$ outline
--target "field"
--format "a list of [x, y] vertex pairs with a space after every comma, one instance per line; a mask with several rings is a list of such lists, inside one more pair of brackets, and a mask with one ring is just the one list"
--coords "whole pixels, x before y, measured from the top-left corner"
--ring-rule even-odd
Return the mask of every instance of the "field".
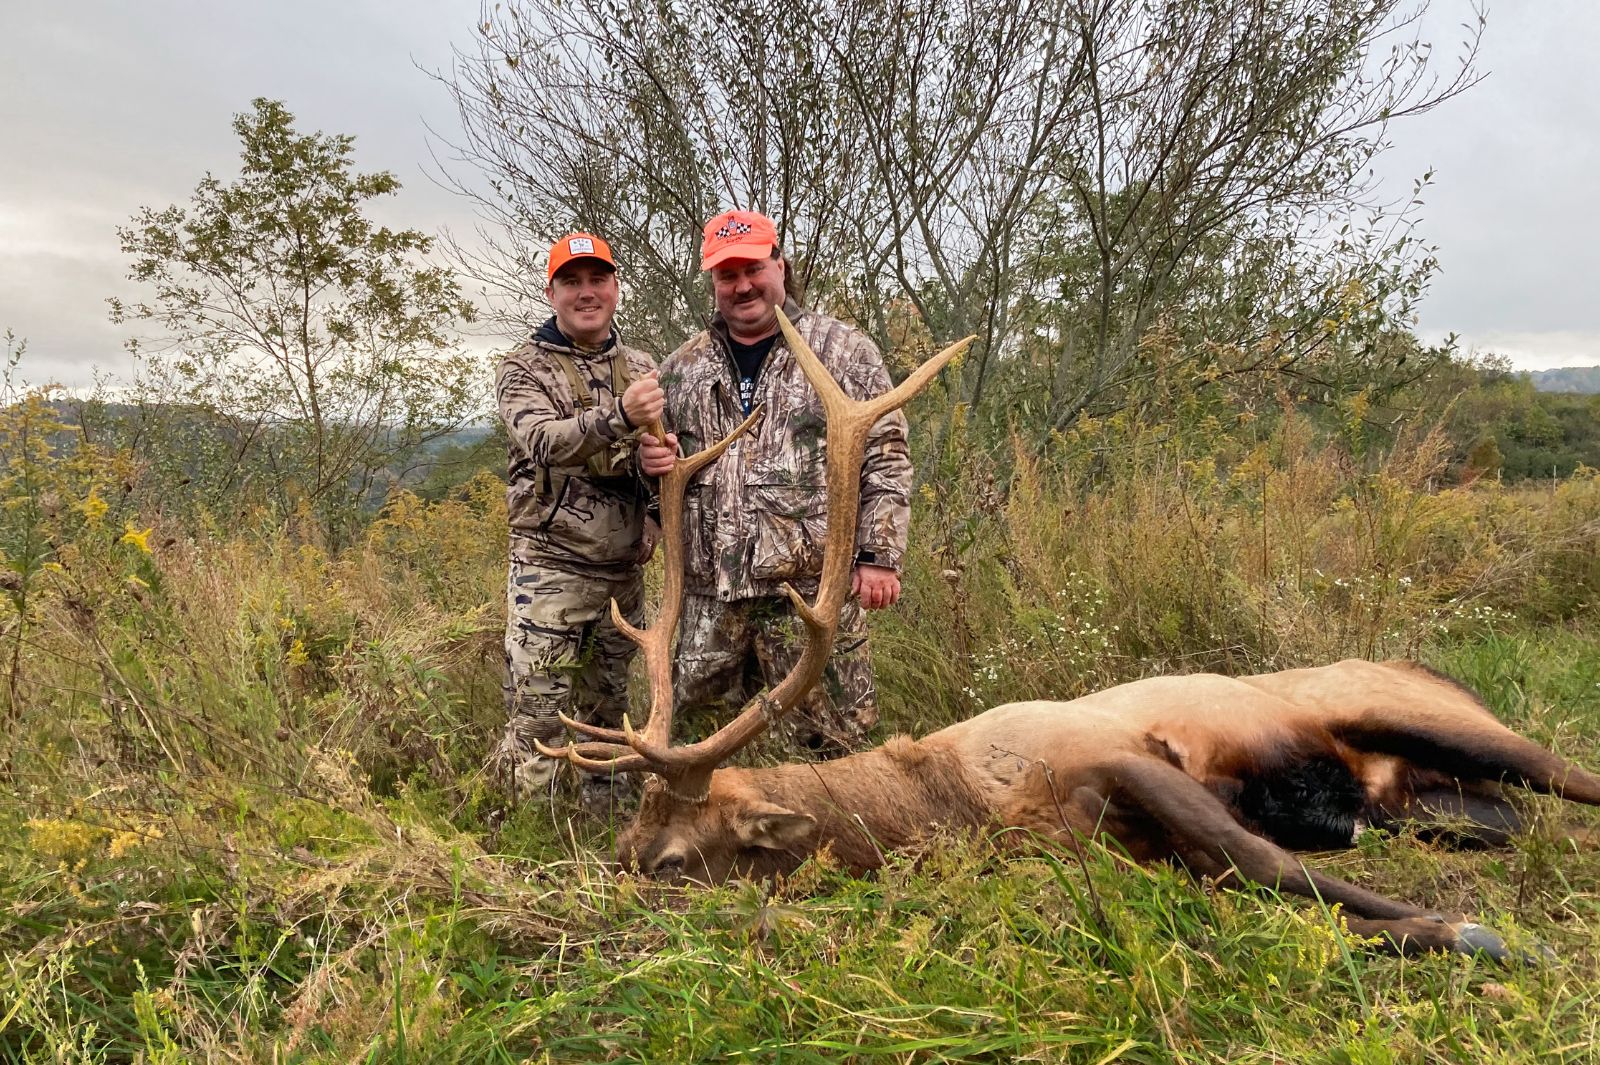
[[[1311, 857], [1316, 866], [1409, 901], [1476, 915], [1519, 943], [1548, 945], [1560, 960], [1514, 969], [1459, 956], [1400, 959], [1370, 953], [1337, 932], [1337, 914], [1267, 892], [1218, 892], [1171, 869], [1139, 869], [1104, 848], [1077, 859], [1018, 857], [983, 838], [943, 839], [863, 880], [814, 861], [786, 884], [676, 890], [614, 876], [604, 863], [615, 826], [541, 807], [509, 810], [479, 766], [498, 726], [502, 487], [485, 477], [434, 503], [400, 493], [355, 544], [332, 550], [309, 523], [252, 510], [167, 516], [143, 504], [114, 466], [17, 449], [6, 484], [5, 773], [0, 812], [0, 1059], [22, 1061], [587, 1061], [1540, 1062], [1594, 1060], [1600, 1014], [1600, 857], [1565, 831], [1596, 826], [1594, 813], [1538, 799], [1532, 828], [1507, 852], [1454, 853], [1408, 836], [1369, 832], [1352, 852]], [[1152, 672], [1249, 671], [1358, 657], [1414, 656], [1471, 684], [1513, 728], [1591, 766], [1600, 765], [1600, 476], [1509, 487], [1441, 478], [1441, 442], [1426, 433], [1367, 456], [1318, 435], [1291, 411], [1249, 445], [1172, 446], [1159, 428], [1089, 423], [1048, 443], [973, 462], [954, 422], [927, 449], [904, 606], [873, 621], [886, 730], [921, 734], [1005, 699], [1073, 695]]]

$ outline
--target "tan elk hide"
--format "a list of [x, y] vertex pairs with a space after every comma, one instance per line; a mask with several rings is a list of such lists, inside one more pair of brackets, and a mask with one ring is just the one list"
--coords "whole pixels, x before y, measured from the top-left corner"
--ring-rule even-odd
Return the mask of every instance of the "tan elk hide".
[[682, 495], [687, 482], [760, 417], [759, 410], [725, 441], [683, 460], [661, 481], [665, 587], [660, 615], [644, 633], [615, 618], [644, 648], [653, 698], [643, 732], [566, 722], [591, 740], [547, 752], [595, 772], [646, 772], [653, 775], [635, 820], [617, 838], [621, 865], [654, 876], [708, 882], [785, 873], [825, 846], [851, 870], [868, 870], [942, 827], [1024, 829], [1007, 837], [1073, 846], [1086, 839], [1108, 838], [1139, 861], [1176, 860], [1198, 875], [1252, 882], [1342, 905], [1350, 931], [1403, 951], [1442, 949], [1511, 957], [1500, 937], [1481, 925], [1396, 901], [1306, 868], [1290, 851], [1347, 847], [1363, 826], [1411, 822], [1440, 825], [1463, 843], [1500, 844], [1521, 825], [1504, 784], [1600, 806], [1600, 779], [1501, 725], [1470, 690], [1415, 663], [1353, 661], [1239, 678], [1208, 674], [1147, 678], [1065, 702], [1038, 701], [1004, 704], [919, 740], [897, 737], [880, 748], [828, 762], [755, 768], [722, 765], [795, 705], [821, 675], [849, 589], [861, 462], [867, 433], [878, 418], [904, 404], [971, 340], [943, 350], [888, 394], [864, 402], [849, 399], [779, 310], [785, 339], [818, 393], [827, 419], [828, 532], [818, 588], [811, 603], [787, 589], [807, 627], [808, 643], [794, 670], [711, 736], [692, 745], [671, 746], [670, 645], [682, 600]]

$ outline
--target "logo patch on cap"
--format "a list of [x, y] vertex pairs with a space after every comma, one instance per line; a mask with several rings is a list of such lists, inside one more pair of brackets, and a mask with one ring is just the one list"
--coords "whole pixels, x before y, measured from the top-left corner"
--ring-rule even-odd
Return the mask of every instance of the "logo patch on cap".
[[573, 256], [594, 254], [594, 243], [592, 239], [585, 237], [571, 238], [568, 242], [569, 254]]
[[751, 225], [741, 221], [731, 220], [716, 231], [715, 238], [720, 239], [725, 239], [731, 236], [748, 234], [751, 230]]

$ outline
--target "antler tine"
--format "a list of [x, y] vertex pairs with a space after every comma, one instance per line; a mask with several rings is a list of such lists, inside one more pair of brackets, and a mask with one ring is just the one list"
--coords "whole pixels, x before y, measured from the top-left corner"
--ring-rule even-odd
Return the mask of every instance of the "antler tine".
[[677, 487], [680, 503], [683, 488], [692, 476], [721, 456], [733, 442], [751, 428], [764, 412], [764, 404], [758, 404], [744, 421], [720, 441], [694, 455], [683, 458], [662, 481], [672, 480]]
[[570, 731], [595, 739], [621, 746], [627, 746], [627, 733], [622, 729], [616, 729], [576, 720], [563, 713], [558, 713], [558, 720]]
[[538, 752], [545, 757], [564, 760], [587, 772], [612, 774], [650, 771], [655, 768], [644, 755], [618, 744], [590, 743], [549, 747], [536, 740], [535, 746]]
[[[684, 492], [691, 477], [717, 458], [761, 417], [763, 410], [759, 405], [739, 426], [715, 444], [674, 464], [674, 468], [660, 479], [659, 490], [662, 532], [663, 580], [661, 603], [655, 622], [642, 630], [627, 622], [614, 598], [611, 602], [612, 623], [642, 650], [652, 700], [643, 733], [636, 733], [625, 715], [621, 731], [583, 724], [562, 716], [562, 722], [572, 729], [608, 742], [589, 742], [539, 750], [548, 757], [562, 758], [589, 772], [635, 772], [661, 769], [652, 755], [667, 748], [673, 714], [671, 679], [671, 646], [681, 614], [683, 597], [682, 518]], [[665, 432], [658, 422], [647, 427], [658, 440], [665, 442]]]
[[809, 607], [793, 588], [784, 586], [808, 630], [808, 639], [798, 662], [776, 687], [755, 696], [736, 717], [710, 736], [694, 744], [672, 748], [651, 738], [633, 745], [663, 775], [673, 779], [679, 790], [689, 794], [703, 792], [715, 767], [759, 736], [772, 722], [791, 710], [819, 679], [827, 663], [850, 587], [860, 490], [860, 472], [869, 433], [878, 420], [920, 392], [946, 364], [965, 351], [976, 338], [966, 337], [932, 357], [897, 387], [872, 401], [856, 401], [847, 397], [780, 307], [776, 315], [789, 347], [821, 399], [827, 421], [827, 532], [823, 550], [822, 572], [815, 601]]

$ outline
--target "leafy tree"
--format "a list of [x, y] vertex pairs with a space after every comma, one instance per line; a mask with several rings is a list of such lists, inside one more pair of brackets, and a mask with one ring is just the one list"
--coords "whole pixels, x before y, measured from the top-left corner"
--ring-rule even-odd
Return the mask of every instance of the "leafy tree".
[[1453, 358], [1403, 395], [1415, 415], [1440, 422], [1452, 443], [1451, 463], [1464, 479], [1489, 473], [1510, 481], [1569, 477], [1581, 467], [1600, 468], [1600, 396], [1538, 391], [1528, 373], [1515, 371], [1506, 358], [1490, 354], [1474, 354]]
[[[933, 336], [980, 334], [954, 398], [1006, 420], [1060, 428], [1080, 415], [1146, 402], [1157, 379], [1287, 378], [1290, 391], [1318, 400], [1404, 382], [1440, 356], [1414, 345], [1404, 329], [1435, 262], [1409, 232], [1417, 198], [1383, 201], [1365, 179], [1395, 120], [1427, 110], [1471, 85], [1481, 19], [1467, 26], [1460, 66], [1443, 69], [1418, 31], [1422, 11], [1393, 0], [1032, 0], [1003, 6], [969, 0], [780, 0], [759, 12], [728, 0], [509, 0], [485, 11], [476, 52], [461, 55], [450, 80], [465, 130], [459, 152], [488, 182], [459, 181], [501, 227], [467, 258], [474, 275], [505, 293], [508, 322], [520, 331], [545, 242], [575, 222], [605, 232], [628, 261], [635, 337], [668, 348], [700, 323], [706, 303], [693, 269], [700, 222], [722, 206], [754, 206], [775, 216], [815, 300], [890, 341], [896, 309], [910, 306]], [[1149, 359], [1153, 330], [1171, 356], [1160, 366]]]
[[453, 341], [452, 326], [473, 315], [449, 268], [426, 263], [433, 239], [418, 230], [377, 226], [366, 213], [369, 202], [399, 191], [394, 174], [355, 172], [352, 136], [296, 132], [292, 114], [279, 102], [259, 98], [232, 123], [242, 147], [240, 175], [228, 182], [209, 174], [199, 183], [187, 207], [143, 208], [118, 233], [132, 266], [129, 277], [151, 290], [142, 300], [110, 300], [113, 321], [152, 325], [159, 335], [127, 343], [143, 363], [136, 390], [142, 416], [126, 427], [131, 444], [174, 478], [197, 480], [213, 501], [240, 490], [286, 507], [310, 504], [326, 519], [345, 519], [378, 488], [387, 468], [460, 425], [477, 405], [478, 369]]

